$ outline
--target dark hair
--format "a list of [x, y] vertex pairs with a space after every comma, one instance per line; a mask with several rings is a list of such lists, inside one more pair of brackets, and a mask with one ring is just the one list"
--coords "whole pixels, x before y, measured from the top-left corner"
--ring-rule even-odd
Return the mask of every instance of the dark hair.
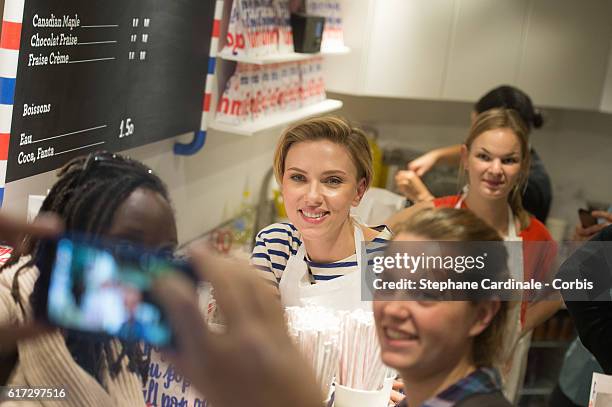
[[[117, 154], [102, 151], [73, 159], [58, 171], [58, 179], [43, 202], [40, 211], [56, 213], [64, 222], [66, 231], [84, 233], [94, 236], [105, 234], [111, 226], [115, 212], [136, 188], [145, 188], [158, 193], [168, 202], [170, 202], [166, 186], [149, 168], [139, 162]], [[144, 355], [140, 345], [121, 341], [121, 352], [117, 357], [111, 346], [112, 339], [93, 339], [89, 336], [69, 331], [66, 337], [66, 344], [76, 362], [101, 383], [102, 366], [106, 364], [109, 368], [112, 377], [116, 377], [121, 369], [121, 363], [124, 357], [128, 357], [128, 369], [139, 374], [146, 381], [149, 360]], [[50, 281], [50, 273], [41, 273], [36, 281], [30, 300], [35, 318], [46, 319], [48, 292]], [[26, 246], [32, 258], [16, 272], [13, 282], [13, 293], [18, 293], [19, 287], [18, 280], [19, 272], [25, 268], [50, 262], [42, 257], [41, 242], [34, 238], [29, 238]], [[15, 264], [19, 259], [11, 257], [4, 267]], [[107, 363], [102, 363], [105, 355]]]
[[515, 87], [507, 85], [503, 85], [491, 90], [479, 99], [474, 106], [474, 110], [479, 114], [485, 111], [495, 108], [503, 108], [516, 110], [529, 129], [533, 128], [540, 128], [543, 124], [543, 118], [539, 110], [534, 108], [531, 98], [527, 94]]

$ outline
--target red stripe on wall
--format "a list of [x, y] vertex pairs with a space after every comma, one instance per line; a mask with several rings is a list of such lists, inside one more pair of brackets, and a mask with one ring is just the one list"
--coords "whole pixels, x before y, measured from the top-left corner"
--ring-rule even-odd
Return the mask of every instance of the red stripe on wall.
[[9, 146], [10, 134], [0, 134], [0, 160], [7, 160], [8, 158], [8, 152]]
[[210, 108], [211, 96], [210, 92], [205, 94], [204, 103], [204, 112], [209, 112]]
[[15, 50], [19, 50], [21, 30], [23, 24], [13, 22], [3, 21], [2, 26], [0, 44], [0, 48]]
[[214, 20], [213, 26], [212, 37], [217, 38], [219, 38], [220, 32], [220, 20]]

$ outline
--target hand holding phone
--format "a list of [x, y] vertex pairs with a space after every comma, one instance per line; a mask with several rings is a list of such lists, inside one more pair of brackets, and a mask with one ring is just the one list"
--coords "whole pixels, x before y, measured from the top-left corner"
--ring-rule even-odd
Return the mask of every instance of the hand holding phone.
[[597, 224], [597, 220], [591, 213], [591, 211], [581, 208], [579, 210], [578, 208], [578, 213], [581, 224], [583, 228], [587, 228], [596, 224]]
[[158, 347], [168, 347], [172, 345], [173, 335], [164, 313], [150, 294], [150, 289], [156, 277], [181, 271], [195, 280], [195, 275], [187, 262], [140, 247], [126, 243], [87, 239], [79, 236], [65, 236], [52, 243], [46, 245], [46, 254], [54, 257], [52, 266], [47, 305], [47, 310], [49, 321], [64, 328], [116, 337], [129, 341], [144, 341]]

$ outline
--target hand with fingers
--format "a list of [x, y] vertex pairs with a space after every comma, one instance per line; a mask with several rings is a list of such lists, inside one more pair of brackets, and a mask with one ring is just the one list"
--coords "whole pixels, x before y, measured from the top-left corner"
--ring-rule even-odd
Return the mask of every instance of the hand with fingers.
[[[259, 279], [248, 263], [224, 258], [214, 254], [202, 245], [191, 247], [191, 256], [201, 278], [211, 283], [215, 290], [215, 298], [224, 315], [227, 324], [224, 332], [214, 333], [209, 330], [200, 312], [193, 286], [177, 276], [164, 278], [156, 283], [154, 293], [166, 311], [176, 336], [177, 349], [169, 356], [175, 365], [215, 407], [230, 407], [247, 405], [253, 407], [295, 406], [302, 407], [321, 407], [323, 398], [313, 372], [294, 346], [287, 333], [283, 311], [279, 301], [264, 281]], [[240, 383], [240, 388], [236, 388], [235, 383]]]
[[422, 155], [411, 161], [407, 165], [407, 169], [413, 171], [420, 177], [422, 176], [438, 163], [438, 155], [437, 150], [432, 150]]
[[23, 248], [22, 246], [23, 238], [29, 235], [42, 238], [55, 236], [62, 231], [63, 226], [59, 218], [51, 214], [44, 214], [37, 216], [33, 223], [28, 223], [20, 220], [10, 215], [4, 214], [0, 214], [0, 240], [13, 248], [16, 253], [20, 253]]
[[401, 170], [395, 176], [395, 182], [398, 189], [405, 197], [415, 203], [433, 200], [433, 196], [421, 179], [413, 170]]
[[589, 240], [593, 237], [608, 225], [612, 224], [612, 213], [606, 211], [596, 210], [591, 212], [592, 216], [600, 221], [600, 223], [584, 228], [580, 222], [576, 225], [573, 240], [580, 241], [584, 241]]
[[390, 399], [389, 405], [394, 406], [401, 402], [405, 397], [404, 390], [404, 384], [402, 380], [400, 379], [396, 379], [393, 383]]
[[[23, 241], [25, 236], [46, 237], [52, 237], [57, 235], [62, 231], [63, 227], [60, 220], [55, 216], [51, 214], [38, 216], [33, 223], [27, 223], [7, 214], [0, 214], [0, 240], [13, 247], [13, 255], [19, 255], [23, 249]], [[33, 322], [23, 324], [14, 324], [12, 323], [0, 325], [0, 349], [13, 349], [18, 341], [34, 337], [51, 330], [48, 326]]]

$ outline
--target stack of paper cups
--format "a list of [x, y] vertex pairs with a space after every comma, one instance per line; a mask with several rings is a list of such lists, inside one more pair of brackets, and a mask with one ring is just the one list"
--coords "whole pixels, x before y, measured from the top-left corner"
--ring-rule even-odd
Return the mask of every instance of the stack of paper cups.
[[354, 389], [337, 384], [335, 386], [334, 407], [387, 407], [389, 402], [394, 378], [392, 376], [385, 379], [383, 386], [380, 390], [373, 391], [369, 391]]

